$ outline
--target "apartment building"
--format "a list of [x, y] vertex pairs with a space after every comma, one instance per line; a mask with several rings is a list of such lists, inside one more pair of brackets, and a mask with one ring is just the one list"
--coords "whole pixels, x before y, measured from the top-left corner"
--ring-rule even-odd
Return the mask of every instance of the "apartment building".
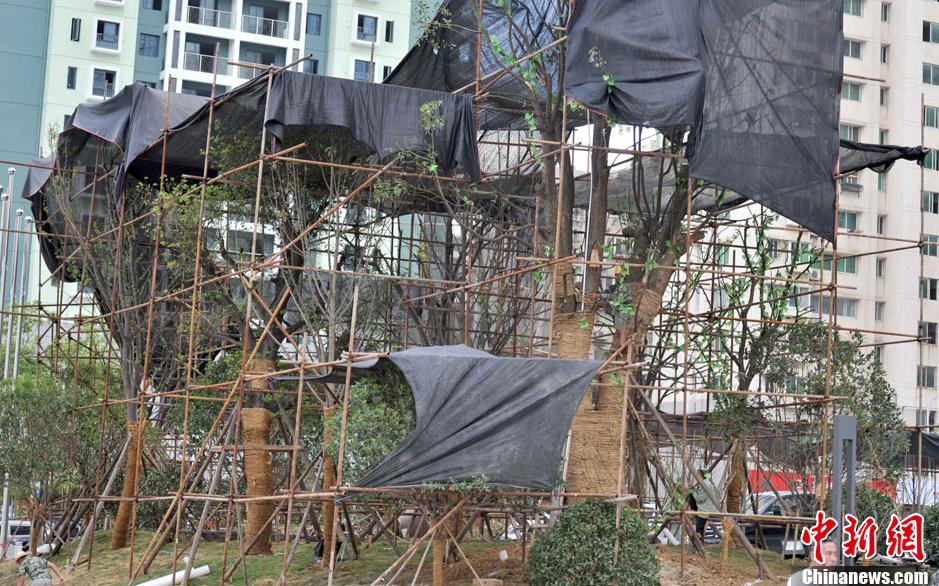
[[219, 92], [225, 92], [264, 70], [247, 64], [283, 66], [311, 56], [295, 68], [306, 72], [380, 82], [409, 50], [411, 35], [411, 1], [336, 0], [141, 0], [135, 79], [153, 86], [208, 97], [214, 74]]
[[49, 152], [49, 134], [63, 128], [78, 102], [101, 101], [114, 95], [118, 89], [133, 81], [136, 47], [139, 0], [54, 0], [51, 5], [46, 52], [41, 125], [41, 151]]

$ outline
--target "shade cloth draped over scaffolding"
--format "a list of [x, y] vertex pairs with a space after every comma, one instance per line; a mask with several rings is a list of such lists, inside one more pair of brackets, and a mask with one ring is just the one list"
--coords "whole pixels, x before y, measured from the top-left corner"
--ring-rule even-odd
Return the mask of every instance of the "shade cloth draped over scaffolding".
[[[477, 40], [479, 0], [446, 0], [441, 6], [432, 24], [426, 28], [425, 34], [385, 80], [385, 84], [449, 92], [466, 87], [471, 91], [475, 88], [477, 68]], [[480, 74], [484, 76], [495, 73], [505, 64], [505, 54], [520, 58], [527, 53], [546, 47], [562, 35], [555, 27], [563, 24], [557, 10], [557, 0], [483, 0], [482, 29], [485, 35], [480, 51]], [[513, 73], [484, 80], [487, 107], [478, 111], [478, 126], [483, 129], [527, 128], [523, 115], [529, 108], [530, 87], [539, 93], [538, 83], [528, 86]], [[552, 67], [553, 59], [541, 59], [542, 63], [556, 74]]]
[[[31, 201], [32, 212], [40, 232], [45, 234], [62, 233], [66, 227], [54, 224], [56, 213], [54, 198], [44, 198], [40, 193], [52, 176], [52, 169], [42, 167], [61, 165], [76, 167], [91, 167], [113, 165], [115, 171], [113, 181], [119, 185], [123, 181], [128, 165], [160, 137], [167, 123], [171, 127], [183, 121], [199, 109], [205, 102], [204, 98], [183, 94], [173, 94], [167, 104], [166, 94], [140, 83], [127, 86], [111, 99], [99, 103], [79, 105], [74, 111], [69, 125], [57, 136], [55, 154], [34, 161], [39, 167], [30, 167], [22, 193], [23, 198]], [[62, 243], [60, 239], [43, 236], [39, 238], [41, 255], [51, 273], [60, 266]], [[61, 180], [76, 192], [87, 187], [85, 180], [78, 181], [70, 169], [62, 169]], [[67, 281], [73, 278], [70, 274], [60, 275]], [[101, 148], [103, 143], [114, 148]]]
[[[317, 130], [326, 138], [354, 142], [358, 156], [375, 155], [383, 162], [404, 151], [433, 155], [440, 171], [446, 174], [461, 170], [476, 181], [480, 174], [473, 119], [472, 96], [382, 85], [350, 80], [283, 71], [275, 76], [267, 99], [267, 76], [262, 76], [233, 90], [221, 98], [215, 108], [214, 119], [221, 127], [248, 126], [255, 120], [265, 125], [278, 144], [290, 146], [291, 131]], [[167, 143], [167, 161], [172, 166], [181, 168], [194, 167], [201, 169], [209, 109], [206, 105], [171, 131]], [[429, 135], [421, 125], [422, 105], [431, 117], [438, 117], [441, 126]], [[157, 143], [140, 157], [151, 165], [162, 159], [162, 145]], [[270, 105], [265, 113], [265, 101]]]
[[[239, 87], [220, 98], [213, 116], [218, 129], [250, 128], [255, 133], [263, 123], [280, 143], [289, 140], [291, 131], [316, 129], [355, 145], [349, 151], [362, 158], [373, 154], [384, 160], [403, 151], [434, 155], [441, 172], [448, 173], [461, 169], [474, 180], [480, 175], [474, 128], [471, 96], [395, 87], [284, 71], [276, 75], [271, 86], [270, 105], [266, 113], [267, 76], [260, 77]], [[138, 83], [125, 87], [116, 97], [98, 104], [83, 104], [76, 109], [71, 126], [59, 135], [55, 159], [40, 164], [107, 166], [109, 160], [115, 168], [116, 195], [128, 174], [140, 179], [159, 177], [163, 164], [162, 134], [167, 113], [166, 94]], [[180, 177], [183, 173], [202, 174], [209, 107], [204, 98], [172, 93], [168, 108], [170, 130], [167, 135], [166, 171], [169, 176]], [[55, 210], [49, 209], [50, 199], [41, 195], [52, 174], [49, 169], [32, 168], [27, 178], [22, 196], [32, 201], [33, 214], [45, 234], [62, 233], [63, 226], [53, 226], [49, 221]], [[59, 268], [61, 240], [46, 236], [40, 238], [42, 255], [51, 272]], [[421, 125], [421, 109], [426, 103], [425, 109], [440, 120], [440, 128], [428, 135]], [[85, 183], [72, 181], [73, 174], [63, 169], [62, 176], [74, 192], [86, 187]], [[101, 161], [101, 140], [113, 146], [105, 161]]]
[[841, 139], [841, 155], [839, 166], [839, 173], [851, 173], [867, 168], [879, 173], [886, 173], [896, 161], [900, 159], [914, 161], [922, 165], [928, 150], [920, 146], [908, 147], [893, 145], [870, 144]]
[[839, 95], [842, 71], [842, 4], [828, 0], [639, 0], [598, 0], [577, 3], [570, 22], [565, 84], [571, 95], [588, 107], [612, 116], [617, 122], [653, 126], [694, 124], [689, 158], [691, 175], [727, 188], [763, 204], [829, 240], [834, 240], [834, 172], [838, 155]]
[[[552, 490], [558, 482], [566, 439], [575, 413], [602, 362], [498, 357], [462, 345], [416, 348], [390, 354], [387, 358], [354, 364], [357, 374], [392, 363], [405, 376], [414, 396], [416, 420], [415, 429], [395, 450], [358, 482], [361, 487], [414, 487], [433, 482], [466, 481], [483, 475], [492, 484], [515, 487]], [[344, 375], [344, 369], [339, 367], [334, 374]]]

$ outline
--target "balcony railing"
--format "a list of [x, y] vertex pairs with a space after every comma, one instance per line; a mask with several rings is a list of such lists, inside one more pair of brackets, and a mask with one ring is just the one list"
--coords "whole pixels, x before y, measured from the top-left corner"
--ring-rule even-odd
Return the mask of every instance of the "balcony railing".
[[212, 55], [207, 55], [196, 53], [184, 53], [183, 68], [190, 71], [206, 73], [217, 73], [224, 75], [228, 73], [226, 65], [228, 61], [224, 58], [217, 58]]
[[287, 38], [287, 33], [288, 23], [285, 21], [270, 19], [248, 15], [243, 15], [242, 27], [242, 31], [254, 34], [265, 36], [281, 38]]
[[112, 50], [118, 50], [119, 46], [119, 36], [103, 33], [97, 33], [95, 47]]
[[188, 6], [186, 17], [188, 23], [212, 27], [229, 29], [232, 28], [231, 17], [231, 13], [217, 10], [193, 6]]
[[264, 72], [267, 66], [263, 66], [263, 64], [257, 64], [262, 66], [265, 68], [259, 68], [244, 66], [238, 66], [238, 77], [242, 79], [252, 79], [258, 75]]
[[110, 98], [114, 96], [114, 85], [112, 81], [111, 83], [105, 82], [103, 83], [96, 80], [93, 82], [92, 95], [103, 98]]

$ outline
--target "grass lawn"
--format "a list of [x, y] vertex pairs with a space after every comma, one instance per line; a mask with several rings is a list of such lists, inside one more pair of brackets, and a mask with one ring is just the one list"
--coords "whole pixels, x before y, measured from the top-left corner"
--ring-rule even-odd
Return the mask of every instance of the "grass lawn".
[[[727, 586], [735, 586], [756, 582], [756, 566], [741, 548], [731, 548], [727, 562], [722, 565], [720, 545], [709, 546], [707, 560], [693, 554], [690, 546], [686, 550], [684, 574], [680, 576], [681, 557], [679, 547], [656, 546], [656, 552], [661, 562], [661, 585], [679, 584], [687, 586], [721, 584]], [[462, 547], [481, 578], [503, 578], [505, 586], [528, 585], [522, 566], [520, 546], [509, 542], [465, 541]], [[129, 549], [114, 551], [109, 549], [110, 532], [96, 533], [93, 563], [90, 570], [86, 564], [76, 569], [67, 582], [72, 585], [111, 586], [127, 584]], [[337, 570], [334, 583], [340, 586], [369, 584], [398, 557], [385, 542], [381, 542], [364, 551], [361, 560], [342, 562]], [[256, 586], [275, 585], [283, 564], [283, 542], [278, 542], [274, 548], [275, 554], [270, 556], [252, 556], [234, 573], [232, 583]], [[327, 575], [313, 560], [313, 545], [301, 543], [289, 570], [287, 583], [291, 585], [318, 586], [327, 584]], [[211, 572], [208, 576], [191, 580], [194, 586], [219, 584], [224, 550], [224, 543], [203, 541], [198, 554], [196, 566], [209, 564]], [[763, 557], [772, 575], [759, 584], [784, 585], [788, 576], [805, 563], [801, 561], [784, 560], [776, 554], [763, 551]], [[138, 583], [172, 572], [173, 547], [171, 543], [164, 547], [147, 576], [134, 582]], [[448, 568], [447, 585], [470, 586], [474, 575], [464, 563], [458, 562]], [[395, 584], [410, 584], [413, 572], [424, 550], [422, 545]], [[0, 567], [0, 583], [12, 585], [17, 567], [13, 562], [1, 562]], [[135, 562], [139, 560], [152, 534], [141, 530], [134, 550]], [[431, 583], [431, 556], [428, 552], [418, 584]], [[229, 566], [238, 554], [237, 543], [233, 542], [228, 551]], [[63, 552], [52, 560], [63, 569], [66, 564], [67, 555]], [[499, 560], [499, 551], [508, 553], [508, 561]], [[402, 540], [399, 545], [402, 553], [407, 546]]]
[[[83, 564], [70, 575], [67, 585], [105, 586], [127, 585], [130, 548], [114, 551], [109, 548], [110, 532], [96, 532], [92, 567]], [[361, 560], [341, 562], [336, 572], [334, 584], [346, 586], [369, 584], [398, 557], [386, 543], [382, 542], [363, 552]], [[232, 577], [232, 583], [259, 586], [276, 584], [283, 565], [283, 541], [274, 545], [274, 556], [250, 556], [246, 564], [241, 564]], [[505, 562], [506, 572], [492, 567], [494, 561], [498, 565], [498, 550], [506, 548], [506, 543], [473, 541], [462, 544], [465, 553], [473, 562], [482, 576], [511, 578], [505, 584], [525, 584], [511, 579], [512, 567], [521, 565], [519, 560]], [[287, 583], [291, 585], [318, 586], [327, 584], [327, 572], [320, 568], [318, 562], [314, 566], [313, 545], [300, 542], [289, 570]], [[195, 566], [209, 565], [211, 573], [207, 576], [190, 580], [194, 586], [219, 584], [224, 550], [224, 543], [203, 541], [199, 549]], [[136, 584], [172, 572], [173, 545], [169, 544], [161, 550], [148, 575], [135, 581]], [[463, 573], [469, 572], [464, 563], [454, 564], [454, 575], [446, 582], [455, 586], [471, 585], [472, 580], [471, 572], [464, 579]], [[12, 584], [17, 573], [14, 562], [0, 562], [0, 584]], [[140, 559], [153, 533], [139, 530], [134, 551], [135, 565]], [[423, 544], [396, 582], [409, 584], [423, 550]], [[418, 584], [431, 583], [431, 555], [429, 551]], [[238, 545], [234, 541], [229, 545], [228, 566], [238, 557]], [[51, 559], [63, 570], [69, 555], [63, 553]], [[398, 546], [402, 553], [407, 547], [407, 542], [401, 541]], [[482, 573], [481, 567], [486, 567], [486, 576]], [[185, 565], [180, 562], [178, 569], [184, 569]]]

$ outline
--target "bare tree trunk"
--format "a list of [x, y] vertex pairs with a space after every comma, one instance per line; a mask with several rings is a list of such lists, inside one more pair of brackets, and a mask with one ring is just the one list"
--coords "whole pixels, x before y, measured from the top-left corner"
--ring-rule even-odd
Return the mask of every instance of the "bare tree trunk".
[[[593, 259], [596, 253], [602, 258], [602, 252], [607, 225], [608, 199], [608, 186], [610, 171], [608, 165], [608, 152], [603, 148], [593, 150], [591, 154], [592, 181], [586, 235], [586, 248], [588, 258]], [[597, 293], [601, 284], [602, 266], [587, 267], [586, 273], [585, 290], [585, 295], [593, 295]], [[593, 142], [594, 146], [609, 147], [610, 127], [602, 120], [594, 123]]]

